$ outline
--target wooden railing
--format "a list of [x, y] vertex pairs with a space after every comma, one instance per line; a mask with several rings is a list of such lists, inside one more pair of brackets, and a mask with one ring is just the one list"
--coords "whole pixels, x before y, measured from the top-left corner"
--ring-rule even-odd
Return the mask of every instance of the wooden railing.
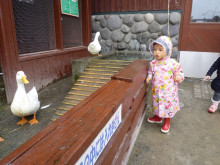
[[[106, 84], [65, 114], [28, 141], [6, 157], [0, 161], [0, 164], [71, 164], [80, 163], [84, 164], [88, 162], [99, 164], [119, 164], [123, 161], [132, 141], [132, 136], [145, 111], [146, 101], [146, 85], [144, 81], [146, 77], [147, 67], [150, 61], [142, 60], [137, 60], [135, 61], [113, 76], [111, 80]], [[112, 121], [112, 125], [105, 129], [106, 123], [107, 125], [116, 112], [120, 112], [120, 107], [122, 107], [121, 112], [121, 119], [120, 121], [117, 115], [116, 121]], [[104, 127], [106, 133], [97, 140], [95, 147], [91, 146], [103, 130]], [[88, 151], [89, 147], [93, 148], [86, 157], [80, 157]]]

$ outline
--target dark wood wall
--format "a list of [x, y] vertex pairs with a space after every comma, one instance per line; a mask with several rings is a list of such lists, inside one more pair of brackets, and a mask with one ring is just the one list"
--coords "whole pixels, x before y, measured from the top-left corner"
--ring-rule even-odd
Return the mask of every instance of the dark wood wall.
[[[168, 6], [168, 0], [93, 0], [92, 3], [92, 11], [93, 13], [112, 12], [131, 11], [144, 11], [163, 10], [167, 10]], [[183, 6], [183, 4], [185, 0], [170, 0], [170, 9], [173, 10], [181, 10]]]
[[[65, 49], [62, 46], [62, 39], [56, 40], [56, 49], [49, 51], [33, 53], [28, 55], [20, 56], [18, 50], [16, 38], [16, 34], [13, 13], [12, 4], [11, 0], [0, 1], [0, 61], [6, 92], [8, 103], [11, 103], [15, 92], [17, 87], [15, 78], [17, 71], [22, 70], [24, 71], [30, 83], [26, 87], [27, 91], [34, 86], [39, 90], [45, 87], [55, 81], [71, 75], [72, 71], [71, 70], [72, 66], [71, 64], [73, 59], [89, 56], [87, 49], [88, 44], [91, 42], [91, 0], [82, 0], [82, 33], [83, 45], [78, 47], [73, 47]], [[60, 22], [61, 18], [60, 0], [54, 0], [54, 11], [55, 23], [56, 39], [62, 38], [62, 27]]]

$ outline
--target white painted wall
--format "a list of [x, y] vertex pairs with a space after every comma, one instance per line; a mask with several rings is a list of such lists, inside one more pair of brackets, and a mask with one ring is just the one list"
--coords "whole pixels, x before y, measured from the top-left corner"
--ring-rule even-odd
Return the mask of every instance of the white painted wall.
[[[182, 51], [180, 51], [179, 63], [180, 63], [184, 71], [184, 73], [185, 77], [200, 78], [204, 78], [207, 72], [213, 63], [220, 55], [220, 53], [201, 52]], [[212, 79], [216, 77], [216, 72], [214, 72], [211, 78], [213, 78]]]

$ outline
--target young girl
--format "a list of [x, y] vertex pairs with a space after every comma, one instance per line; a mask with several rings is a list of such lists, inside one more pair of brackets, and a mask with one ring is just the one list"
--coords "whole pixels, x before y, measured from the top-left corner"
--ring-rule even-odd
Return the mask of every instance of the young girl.
[[211, 87], [214, 91], [214, 95], [212, 99], [210, 100], [212, 100], [212, 104], [208, 110], [209, 112], [213, 113], [218, 109], [218, 105], [220, 101], [220, 56], [213, 64], [207, 73], [203, 81], [207, 80], [205, 79], [210, 79], [210, 78], [213, 73], [213, 72], [217, 70], [217, 77], [212, 81], [211, 86]]
[[181, 83], [184, 79], [184, 74], [179, 63], [178, 63], [173, 59], [170, 58], [172, 51], [172, 43], [169, 37], [162, 36], [149, 45], [150, 52], [153, 54], [155, 59], [150, 63], [150, 67], [148, 72], [148, 76], [145, 83], [149, 83], [152, 78], [152, 93], [153, 107], [154, 117], [148, 118], [148, 122], [153, 123], [162, 123], [162, 118], [164, 118], [164, 123], [161, 129], [162, 133], [168, 133], [170, 125], [170, 118], [174, 117], [175, 113], [180, 110], [178, 95], [178, 83]]

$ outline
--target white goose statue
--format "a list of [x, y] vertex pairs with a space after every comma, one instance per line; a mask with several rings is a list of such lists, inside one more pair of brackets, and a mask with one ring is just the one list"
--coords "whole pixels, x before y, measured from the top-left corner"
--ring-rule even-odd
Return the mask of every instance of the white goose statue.
[[94, 55], [98, 54], [96, 55], [101, 56], [99, 53], [101, 50], [101, 46], [98, 39], [100, 35], [100, 32], [97, 32], [95, 36], [94, 41], [90, 43], [88, 47], [88, 51], [93, 55]]
[[38, 99], [38, 94], [36, 88], [34, 87], [27, 93], [26, 93], [24, 84], [29, 83], [29, 82], [26, 78], [26, 76], [23, 71], [18, 71], [16, 75], [17, 87], [17, 89], [12, 102], [11, 106], [11, 110], [13, 114], [18, 116], [22, 117], [22, 120], [17, 123], [19, 126], [20, 124], [22, 125], [26, 123], [27, 121], [24, 116], [34, 115], [33, 119], [29, 121], [30, 125], [39, 123], [38, 122], [38, 120], [36, 118], [36, 113], [40, 106], [40, 103]]

